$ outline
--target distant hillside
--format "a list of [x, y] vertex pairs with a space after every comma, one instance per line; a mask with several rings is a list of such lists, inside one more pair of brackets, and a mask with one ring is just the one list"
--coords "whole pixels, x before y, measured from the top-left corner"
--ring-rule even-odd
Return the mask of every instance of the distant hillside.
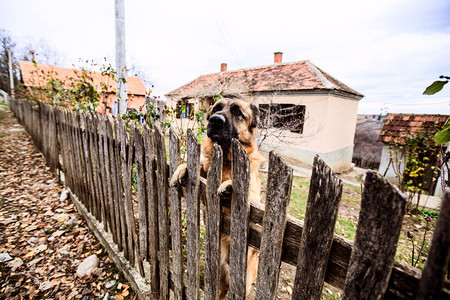
[[383, 143], [379, 142], [378, 139], [383, 125], [384, 119], [376, 115], [358, 115], [356, 128], [354, 141], [353, 162], [358, 166], [363, 168], [378, 169], [379, 167], [380, 159]]

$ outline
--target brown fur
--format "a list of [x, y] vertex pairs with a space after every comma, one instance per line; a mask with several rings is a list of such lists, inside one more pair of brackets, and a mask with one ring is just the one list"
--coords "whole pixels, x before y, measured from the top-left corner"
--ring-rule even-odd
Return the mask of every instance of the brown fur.
[[[223, 115], [232, 125], [235, 129], [236, 138], [240, 141], [248, 155], [250, 160], [250, 184], [249, 199], [257, 201], [260, 201], [260, 185], [258, 177], [258, 169], [264, 158], [259, 152], [257, 145], [254, 138], [254, 133], [258, 119], [258, 110], [253, 107], [248, 103], [243, 101], [222, 99], [216, 102], [210, 109], [208, 115], [208, 120], [214, 114], [218, 113]], [[206, 173], [210, 166], [213, 153], [213, 145], [216, 142], [221, 146], [224, 153], [223, 164], [222, 181], [231, 180], [231, 151], [228, 147], [228, 143], [224, 143], [220, 141], [214, 141], [209, 136], [204, 139], [202, 145], [202, 152], [204, 156], [203, 168]], [[229, 271], [230, 237], [222, 234], [221, 243], [220, 276], [220, 291], [219, 295], [220, 299], [224, 299], [228, 291], [229, 283]], [[250, 293], [252, 284], [256, 278], [258, 266], [258, 252], [253, 248], [249, 247], [248, 252], [246, 290], [247, 295]], [[238, 106], [242, 114], [237, 116], [231, 112], [231, 107]], [[215, 112], [214, 108], [219, 105], [223, 108], [219, 112]]]

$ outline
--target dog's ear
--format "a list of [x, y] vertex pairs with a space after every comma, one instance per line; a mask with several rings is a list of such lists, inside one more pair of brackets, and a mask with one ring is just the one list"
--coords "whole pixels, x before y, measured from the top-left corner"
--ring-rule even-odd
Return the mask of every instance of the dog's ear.
[[260, 114], [259, 109], [256, 105], [252, 104], [250, 104], [250, 105], [252, 112], [252, 122], [250, 126], [252, 128], [254, 128], [258, 126], [260, 118]]

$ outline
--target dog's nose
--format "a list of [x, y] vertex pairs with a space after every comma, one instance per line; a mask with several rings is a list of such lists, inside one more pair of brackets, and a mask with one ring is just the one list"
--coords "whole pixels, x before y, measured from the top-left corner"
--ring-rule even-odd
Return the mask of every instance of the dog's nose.
[[225, 117], [223, 115], [219, 115], [218, 114], [211, 116], [211, 117], [209, 121], [210, 127], [211, 125], [214, 129], [218, 129], [222, 128], [225, 122]]

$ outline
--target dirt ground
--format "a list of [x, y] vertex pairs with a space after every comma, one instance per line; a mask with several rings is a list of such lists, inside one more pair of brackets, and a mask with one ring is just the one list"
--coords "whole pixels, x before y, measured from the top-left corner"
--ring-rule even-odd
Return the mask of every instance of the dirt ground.
[[[42, 156], [36, 149], [23, 129], [12, 116], [11, 111], [0, 105], [0, 256], [0, 299], [113, 299], [134, 298], [135, 296], [129, 285], [119, 274], [117, 269], [75, 209], [70, 199], [60, 200], [61, 186], [49, 171]], [[76, 272], [79, 264], [87, 257], [95, 254], [99, 259], [99, 264], [93, 274], [78, 278]]]

